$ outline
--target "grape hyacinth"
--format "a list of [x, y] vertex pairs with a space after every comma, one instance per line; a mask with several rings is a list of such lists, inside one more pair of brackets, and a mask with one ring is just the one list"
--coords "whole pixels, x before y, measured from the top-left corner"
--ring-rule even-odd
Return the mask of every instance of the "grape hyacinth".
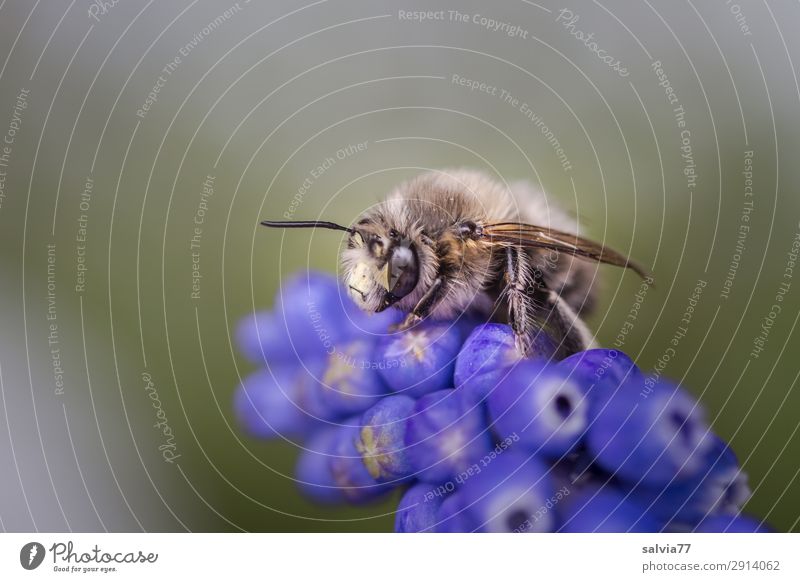
[[295, 472], [296, 486], [304, 496], [322, 505], [369, 503], [397, 489], [403, 490], [394, 519], [396, 532], [768, 532], [768, 525], [740, 513], [751, 492], [734, 452], [708, 425], [701, 406], [680, 386], [662, 378], [653, 384], [628, 356], [615, 349], [591, 349], [557, 361], [557, 345], [540, 331], [527, 358], [518, 353], [510, 326], [461, 318], [454, 321], [422, 321], [406, 331], [393, 331], [404, 315], [392, 309], [371, 316], [359, 311], [335, 277], [310, 271], [288, 279], [278, 292], [273, 310], [245, 316], [235, 332], [241, 353], [260, 368], [241, 382], [234, 396], [234, 410], [244, 431], [258, 439], [284, 439], [300, 446]]

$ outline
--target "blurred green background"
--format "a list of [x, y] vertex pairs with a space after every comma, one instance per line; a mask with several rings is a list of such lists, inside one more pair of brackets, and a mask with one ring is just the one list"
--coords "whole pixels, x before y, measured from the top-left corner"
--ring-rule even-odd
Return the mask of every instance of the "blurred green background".
[[[7, 2], [0, 3], [0, 132], [11, 139], [0, 174], [0, 378], [2, 382], [0, 519], [5, 530], [150, 530], [389, 531], [393, 501], [361, 508], [326, 509], [304, 502], [290, 478], [297, 447], [287, 442], [259, 442], [241, 434], [231, 412], [231, 398], [239, 379], [253, 371], [229, 339], [238, 320], [270, 305], [283, 276], [303, 268], [336, 271], [340, 237], [332, 232], [276, 232], [256, 227], [262, 217], [324, 218], [346, 224], [398, 182], [429, 168], [474, 165], [508, 180], [529, 179], [585, 221], [585, 233], [637, 258], [657, 276], [622, 346], [647, 372], [659, 367], [699, 281], [706, 283], [689, 324], [662, 373], [683, 382], [701, 401], [715, 430], [732, 444], [748, 472], [754, 495], [746, 509], [781, 530], [800, 530], [798, 340], [800, 282], [793, 280], [791, 247], [800, 230], [798, 152], [800, 105], [798, 82], [800, 6], [795, 3], [717, 2], [482, 2], [122, 2]], [[604, 266], [600, 307], [589, 322], [602, 344], [612, 346], [637, 300], [637, 278]], [[156, 393], [174, 436], [174, 462], [164, 462], [152, 399]], [[789, 284], [774, 321], [768, 317], [782, 283]], [[769, 331], [762, 352], [751, 355], [766, 318]], [[422, 22], [406, 15], [418, 10], [443, 11]], [[363, 151], [337, 159], [336, 151], [361, 142]], [[193, 271], [199, 271], [199, 297], [193, 297]], [[321, 173], [315, 170], [328, 157], [336, 161]]]

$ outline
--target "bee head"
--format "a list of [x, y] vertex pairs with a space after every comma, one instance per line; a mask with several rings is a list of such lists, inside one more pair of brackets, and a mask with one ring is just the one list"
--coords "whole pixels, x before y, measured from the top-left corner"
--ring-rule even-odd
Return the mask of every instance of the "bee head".
[[323, 228], [345, 231], [349, 235], [347, 246], [342, 255], [345, 282], [351, 297], [362, 310], [376, 312], [383, 311], [407, 295], [416, 287], [419, 277], [418, 255], [415, 245], [408, 236], [377, 218], [364, 218], [353, 227], [345, 227], [332, 222], [320, 221], [291, 222], [277, 221], [262, 221], [262, 225], [270, 227], [287, 228]]
[[394, 304], [410, 293], [416, 287], [419, 277], [417, 249], [411, 239], [403, 233], [378, 221], [364, 218], [354, 228], [342, 257], [346, 284], [351, 297], [365, 311], [382, 311]]

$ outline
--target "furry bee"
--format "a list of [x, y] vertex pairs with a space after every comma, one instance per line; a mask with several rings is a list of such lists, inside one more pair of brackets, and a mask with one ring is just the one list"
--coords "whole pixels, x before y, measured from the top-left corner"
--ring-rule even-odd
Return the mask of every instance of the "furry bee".
[[507, 185], [479, 171], [458, 169], [427, 172], [396, 187], [384, 200], [368, 210], [350, 227], [323, 221], [293, 222], [264, 220], [261, 224], [273, 228], [311, 227], [335, 229], [348, 233], [347, 243], [341, 255], [341, 265], [350, 296], [365, 311], [378, 312], [393, 306], [408, 314], [398, 329], [407, 329], [424, 318], [449, 319], [468, 312], [511, 324], [519, 352], [528, 355], [538, 330], [544, 330], [557, 342], [559, 358], [592, 347], [595, 339], [581, 318], [590, 312], [595, 302], [593, 261], [630, 268], [644, 278], [649, 277], [643, 268], [620, 254], [577, 235], [578, 221], [548, 201], [544, 194], [523, 181]]

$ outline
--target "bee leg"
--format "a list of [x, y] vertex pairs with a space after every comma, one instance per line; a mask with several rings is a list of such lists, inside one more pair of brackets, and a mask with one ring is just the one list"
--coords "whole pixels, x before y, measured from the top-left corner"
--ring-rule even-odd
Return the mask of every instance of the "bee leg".
[[523, 250], [517, 247], [508, 247], [506, 251], [505, 280], [506, 285], [504, 294], [507, 301], [509, 322], [515, 334], [515, 342], [518, 350], [526, 356], [530, 356], [536, 333], [545, 327], [558, 344], [558, 356], [562, 358], [593, 346], [594, 342], [592, 335], [586, 326], [571, 307], [555, 292], [547, 288], [540, 274], [531, 268], [529, 255]]
[[540, 302], [543, 306], [541, 316], [545, 325], [558, 343], [558, 355], [560, 359], [580, 351], [596, 347], [596, 343], [592, 333], [569, 304], [556, 292], [542, 287], [539, 292]]
[[406, 317], [403, 322], [393, 327], [390, 331], [402, 331], [410, 328], [425, 318], [443, 295], [444, 287], [444, 277], [438, 276], [417, 303], [411, 312]]
[[401, 323], [389, 326], [389, 332], [405, 331], [411, 328], [419, 322], [421, 318], [417, 316], [412, 312], [407, 314], [407, 315]]
[[508, 319], [514, 333], [516, 346], [519, 352], [526, 355], [530, 353], [532, 342], [532, 319], [534, 311], [533, 296], [527, 292], [532, 282], [529, 262], [527, 254], [517, 247], [507, 247], [504, 268], [504, 280], [506, 285], [503, 294], [508, 304]]

